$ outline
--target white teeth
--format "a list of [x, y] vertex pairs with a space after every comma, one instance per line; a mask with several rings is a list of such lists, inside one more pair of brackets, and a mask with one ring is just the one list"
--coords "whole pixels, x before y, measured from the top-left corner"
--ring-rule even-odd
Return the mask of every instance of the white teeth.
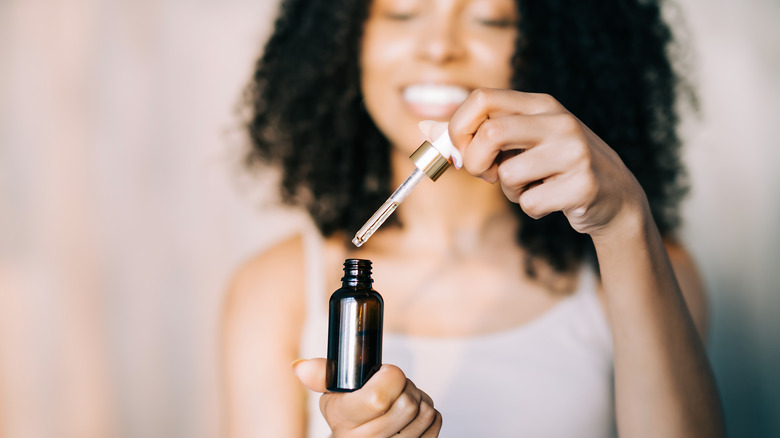
[[434, 105], [438, 105], [461, 104], [468, 96], [469, 90], [463, 87], [450, 85], [435, 85], [427, 84], [425, 85], [413, 85], [406, 87], [403, 91], [403, 96], [405, 100], [411, 103]]

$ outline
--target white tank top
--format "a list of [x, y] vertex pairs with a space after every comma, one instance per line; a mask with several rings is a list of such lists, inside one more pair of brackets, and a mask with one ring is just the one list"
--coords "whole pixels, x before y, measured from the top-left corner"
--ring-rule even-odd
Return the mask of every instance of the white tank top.
[[[499, 332], [465, 337], [420, 337], [385, 332], [383, 340], [383, 362], [399, 366], [418, 387], [430, 395], [444, 418], [440, 438], [475, 437], [534, 437], [579, 438], [616, 436], [615, 428], [612, 342], [610, 329], [596, 293], [596, 279], [591, 269], [583, 269], [577, 290], [540, 316], [520, 326]], [[327, 346], [327, 297], [321, 238], [312, 232], [305, 239], [307, 263], [306, 319], [301, 344], [301, 358], [325, 357]], [[308, 399], [308, 438], [330, 437], [330, 431], [319, 410], [319, 394], [310, 393]]]

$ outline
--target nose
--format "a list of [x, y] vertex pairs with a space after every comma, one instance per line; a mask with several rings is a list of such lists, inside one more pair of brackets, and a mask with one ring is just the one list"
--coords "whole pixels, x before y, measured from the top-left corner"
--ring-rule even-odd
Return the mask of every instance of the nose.
[[421, 33], [420, 40], [417, 47], [418, 55], [421, 58], [433, 63], [446, 63], [461, 57], [465, 52], [462, 39], [458, 29], [453, 20], [443, 18], [431, 20]]

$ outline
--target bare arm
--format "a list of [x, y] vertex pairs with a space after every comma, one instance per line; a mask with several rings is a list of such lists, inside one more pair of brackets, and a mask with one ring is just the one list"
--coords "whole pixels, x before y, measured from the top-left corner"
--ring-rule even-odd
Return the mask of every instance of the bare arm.
[[231, 283], [225, 304], [222, 328], [224, 403], [224, 423], [227, 436], [234, 438], [253, 437], [303, 437], [305, 432], [305, 394], [302, 386], [291, 371], [290, 364], [297, 358], [304, 314], [303, 304], [304, 284], [301, 268], [303, 259], [302, 240], [298, 237], [282, 243], [246, 264], [236, 275]]
[[666, 251], [673, 268], [677, 281], [691, 317], [703, 343], [706, 344], [707, 339], [709, 319], [706, 292], [703, 283], [693, 259], [689, 253], [678, 243], [671, 241], [665, 240]]
[[[530, 217], [539, 218], [556, 211], [563, 211], [574, 230], [591, 235], [595, 245], [602, 276], [607, 310], [614, 334], [617, 416], [620, 436], [714, 437], [723, 436], [722, 417], [714, 381], [704, 349], [680, 289], [662, 239], [653, 220], [644, 191], [614, 151], [551, 96], [504, 90], [481, 89], [474, 91], [451, 118], [449, 129], [454, 144], [462, 151], [464, 170], [491, 183], [499, 183], [508, 199], [517, 203]], [[680, 278], [685, 280], [689, 302], [698, 303], [694, 313], [703, 330], [704, 319], [701, 285], [680, 262]], [[523, 149], [522, 153], [503, 160], [496, 159], [502, 150]]]
[[720, 407], [711, 370], [701, 340], [704, 335], [706, 316], [701, 285], [685, 254], [675, 254], [678, 275], [686, 287], [686, 296], [691, 308], [689, 312], [662, 240], [654, 224], [648, 220], [648, 213], [626, 220], [622, 229], [594, 237], [605, 290], [607, 309], [613, 331], [615, 359], [616, 404], [620, 436], [711, 437], [724, 436]]

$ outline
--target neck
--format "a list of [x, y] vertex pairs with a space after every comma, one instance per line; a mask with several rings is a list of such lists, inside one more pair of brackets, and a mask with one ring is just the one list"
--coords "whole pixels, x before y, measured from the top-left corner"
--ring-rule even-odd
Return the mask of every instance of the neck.
[[[451, 168], [435, 182], [425, 178], [402, 204], [396, 212], [403, 224], [402, 242], [412, 245], [419, 245], [422, 241], [427, 248], [448, 251], [455, 247], [467, 247], [460, 249], [469, 250], [468, 246], [477, 244], [489, 228], [500, 229], [489, 226], [497, 220], [505, 221], [511, 214], [508, 204], [498, 185], [487, 183], [468, 174], [464, 171]], [[408, 157], [395, 150], [392, 155], [393, 175], [393, 182], [396, 187], [415, 169]], [[513, 234], [514, 227], [499, 227]]]

